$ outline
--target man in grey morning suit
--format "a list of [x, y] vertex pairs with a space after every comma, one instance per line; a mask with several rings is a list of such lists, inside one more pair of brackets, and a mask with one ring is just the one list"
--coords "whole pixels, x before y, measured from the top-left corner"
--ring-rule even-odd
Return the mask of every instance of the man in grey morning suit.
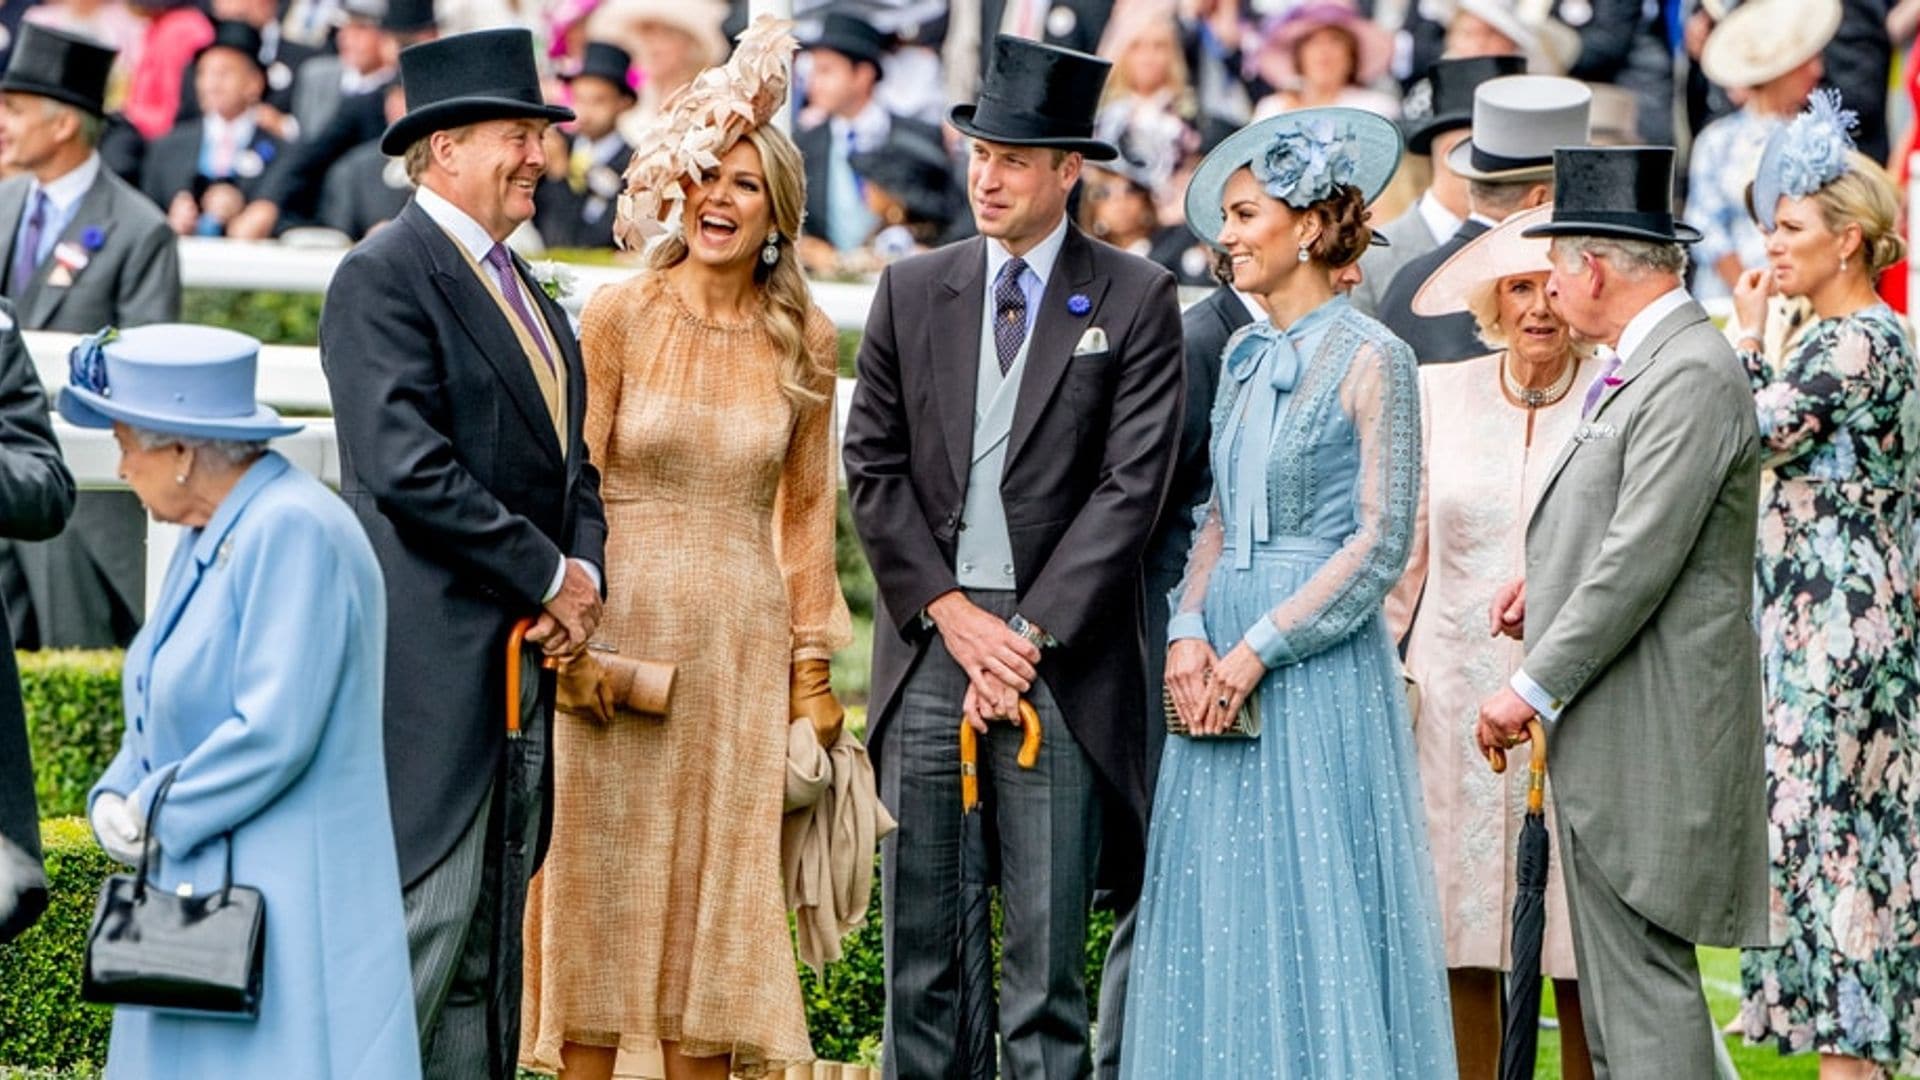
[[[174, 237], [158, 208], [103, 166], [95, 147], [104, 126], [103, 103], [115, 51], [87, 38], [25, 23], [0, 83], [4, 165], [21, 172], [0, 184], [0, 236], [7, 240], [4, 287], [22, 329], [79, 332], [171, 321], [179, 317], [180, 287]], [[48, 542], [0, 544], [0, 593], [6, 596], [14, 641], [25, 648], [125, 646], [137, 629], [144, 609], [144, 514], [131, 492], [82, 492], [64, 534]]]
[[[871, 740], [882, 797], [901, 827], [881, 848], [887, 991], [885, 1067], [889, 1079], [992, 1074], [991, 1037], [955, 1046], [966, 1016], [994, 1016], [987, 938], [959, 933], [957, 896], [965, 865], [998, 865], [1005, 931], [998, 1009], [1002, 1075], [1011, 1078], [1080, 1078], [1090, 1070], [1084, 947], [1096, 880], [1128, 904], [1139, 889], [1145, 815], [1140, 563], [1174, 460], [1183, 401], [1180, 325], [1173, 279], [1163, 268], [1081, 236], [1064, 213], [1083, 158], [1110, 159], [1116, 150], [1090, 136], [1108, 64], [1095, 58], [1002, 35], [978, 105], [956, 106], [951, 121], [972, 139], [968, 192], [982, 236], [893, 264], [882, 277], [869, 318], [846, 432], [845, 459], [853, 516], [878, 582]], [[1022, 695], [1037, 710], [1045, 738], [1033, 769], [1015, 766], [1021, 733], [1006, 723], [984, 724], [979, 765], [985, 826], [963, 838], [957, 745], [963, 707], [983, 718], [1012, 716]]]
[[1597, 1077], [1630, 1080], [1715, 1076], [1716, 1033], [1702, 995], [1695, 945], [1755, 946], [1768, 944], [1768, 859], [1759, 648], [1751, 622], [1760, 450], [1754, 405], [1743, 370], [1727, 343], [1683, 288], [1684, 247], [1699, 235], [1671, 218], [1671, 148], [1560, 149], [1553, 219], [1527, 232], [1555, 238], [1549, 293], [1576, 333], [1611, 346], [1585, 399], [1583, 422], [1552, 467], [1528, 528], [1525, 579], [1502, 588], [1490, 617], [1495, 631], [1525, 637], [1526, 657], [1511, 686], [1481, 706], [1480, 747], [1510, 745], [1536, 713], [1551, 721], [1552, 788], [1589, 1044]]

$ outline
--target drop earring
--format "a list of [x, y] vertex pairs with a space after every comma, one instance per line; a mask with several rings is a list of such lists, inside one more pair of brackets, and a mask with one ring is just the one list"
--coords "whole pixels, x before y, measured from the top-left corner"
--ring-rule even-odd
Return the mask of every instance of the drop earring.
[[769, 234], [761, 255], [762, 262], [768, 266], [773, 266], [778, 262], [780, 257], [778, 244], [779, 240], [779, 233], [775, 231]]
[[1846, 256], [1842, 256], [1839, 263], [1839, 268], [1843, 273], [1849, 268], [1849, 262]]
[[1297, 256], [1297, 261], [1303, 264], [1308, 262], [1311, 258], [1309, 245], [1303, 243], [1298, 247]]

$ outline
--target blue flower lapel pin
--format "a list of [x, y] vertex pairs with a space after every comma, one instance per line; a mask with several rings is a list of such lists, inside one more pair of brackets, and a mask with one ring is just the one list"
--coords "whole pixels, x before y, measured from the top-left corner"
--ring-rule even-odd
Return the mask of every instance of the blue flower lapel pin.
[[1083, 293], [1074, 293], [1067, 299], [1067, 307], [1070, 313], [1076, 316], [1085, 316], [1091, 309], [1091, 300]]

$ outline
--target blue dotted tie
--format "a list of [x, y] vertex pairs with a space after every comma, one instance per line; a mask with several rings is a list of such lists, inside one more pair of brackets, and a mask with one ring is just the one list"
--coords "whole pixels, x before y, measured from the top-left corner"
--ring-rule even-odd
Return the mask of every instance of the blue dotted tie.
[[1020, 279], [1027, 267], [1022, 259], [1014, 257], [1005, 264], [999, 274], [995, 290], [995, 339], [1000, 372], [1004, 376], [1008, 373], [1025, 339], [1027, 323], [1027, 310], [1026, 297], [1020, 286]]

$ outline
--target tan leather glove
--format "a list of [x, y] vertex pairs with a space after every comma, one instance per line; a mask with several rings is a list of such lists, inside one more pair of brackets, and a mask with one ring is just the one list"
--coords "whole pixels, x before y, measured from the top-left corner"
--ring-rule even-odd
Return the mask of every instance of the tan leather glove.
[[663, 721], [668, 715], [676, 670], [674, 664], [633, 660], [589, 647], [564, 661], [558, 673], [557, 698], [559, 708], [588, 717], [600, 723], [611, 723], [624, 711], [652, 721]]
[[805, 718], [810, 722], [821, 745], [830, 748], [837, 740], [844, 725], [845, 711], [830, 690], [830, 663], [826, 660], [802, 660], [792, 663], [790, 684], [790, 715], [794, 718]]

